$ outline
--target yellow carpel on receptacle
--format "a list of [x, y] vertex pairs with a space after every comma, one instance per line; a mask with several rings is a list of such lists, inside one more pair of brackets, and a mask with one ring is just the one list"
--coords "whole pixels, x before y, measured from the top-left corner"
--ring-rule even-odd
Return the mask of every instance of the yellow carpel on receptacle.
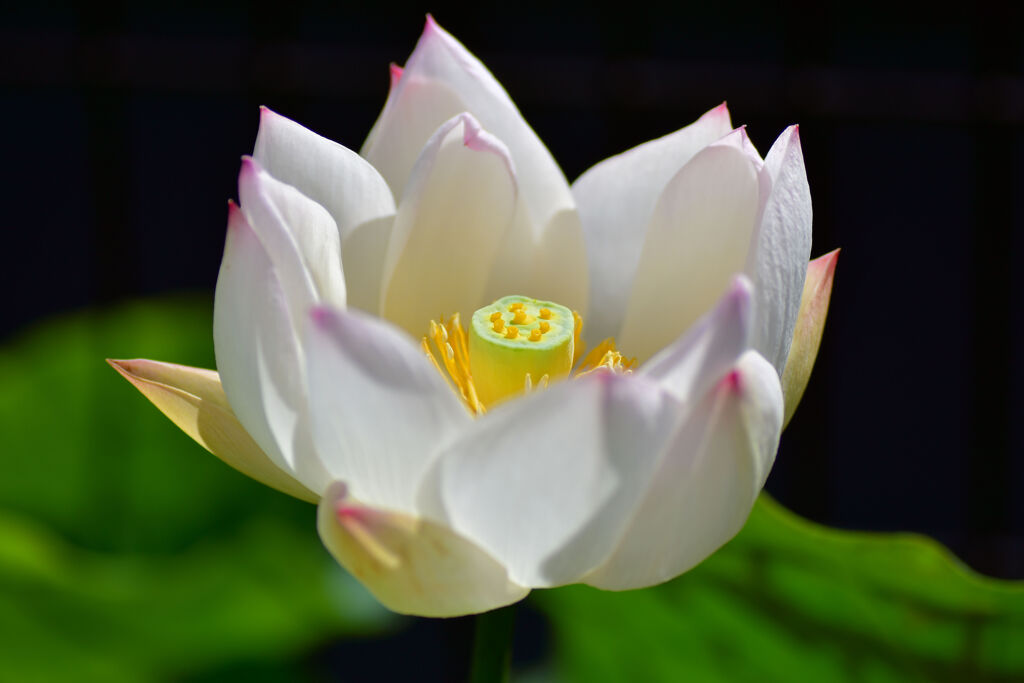
[[[556, 303], [519, 296], [506, 296], [475, 312], [469, 327], [469, 354], [474, 380], [479, 397], [488, 406], [523, 392], [527, 375], [537, 379], [546, 375], [553, 381], [568, 376], [571, 370], [574, 353], [575, 318], [572, 311]], [[497, 320], [503, 320], [504, 327], [501, 331], [495, 327]]]
[[595, 371], [630, 372], [636, 364], [635, 359], [627, 359], [618, 352], [612, 339], [605, 340], [587, 354], [581, 338], [583, 321], [579, 314], [555, 303], [518, 296], [506, 296], [476, 311], [473, 315], [468, 330], [462, 327], [459, 315], [431, 323], [429, 335], [422, 340], [422, 346], [430, 361], [473, 413], [482, 415], [488, 407], [519, 394], [545, 388], [549, 381], [557, 381], [570, 375], [581, 376]]

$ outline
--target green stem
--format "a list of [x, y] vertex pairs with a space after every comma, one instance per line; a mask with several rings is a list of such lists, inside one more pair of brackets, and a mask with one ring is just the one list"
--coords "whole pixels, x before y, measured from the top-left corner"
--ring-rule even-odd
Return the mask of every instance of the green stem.
[[515, 604], [500, 609], [478, 615], [476, 619], [470, 678], [470, 683], [508, 683], [512, 644], [512, 638], [515, 610]]

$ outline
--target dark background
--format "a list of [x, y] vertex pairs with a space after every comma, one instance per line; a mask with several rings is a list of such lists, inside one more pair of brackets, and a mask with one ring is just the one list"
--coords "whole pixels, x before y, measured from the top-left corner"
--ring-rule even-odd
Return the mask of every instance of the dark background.
[[1024, 20], [1019, 3], [991, 3], [944, 14], [936, 8], [816, 3], [628, 3], [611, 12], [506, 5], [505, 9], [300, 2], [264, 6], [205, 2], [163, 6], [150, 3], [44, 4], [4, 9], [0, 26], [0, 97], [4, 303], [0, 339], [57, 312], [166, 292], [213, 289], [223, 243], [227, 199], [234, 196], [239, 156], [252, 150], [261, 103], [357, 150], [387, 95], [389, 61], [403, 62], [412, 50], [427, 10], [493, 70], [571, 179], [609, 155], [683, 126], [726, 99], [736, 125], [744, 124], [763, 155], [787, 123], [799, 122], [815, 211], [814, 256], [842, 246], [830, 315], [818, 364], [803, 404], [786, 434], [767, 489], [788, 507], [812, 519], [843, 528], [916, 531], [935, 536], [975, 568], [995, 576], [1024, 578], [1024, 433], [1021, 429], [1024, 313], [1016, 256], [1024, 246]]

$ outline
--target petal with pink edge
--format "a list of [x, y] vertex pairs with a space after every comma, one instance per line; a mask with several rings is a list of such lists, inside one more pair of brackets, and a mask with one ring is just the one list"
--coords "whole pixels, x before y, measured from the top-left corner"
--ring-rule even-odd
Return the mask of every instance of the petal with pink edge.
[[782, 394], [774, 367], [754, 351], [748, 351], [710, 390], [678, 428], [653, 478], [653, 485], [631, 516], [620, 544], [606, 562], [583, 580], [587, 583], [608, 590], [634, 589], [664, 582], [692, 568], [734, 536], [742, 528], [771, 468], [781, 432], [783, 412]]
[[669, 135], [647, 142], [627, 151], [604, 160], [588, 170], [573, 183], [572, 190], [582, 222], [590, 271], [595, 275], [590, 282], [590, 298], [596, 304], [587, 318], [586, 336], [589, 343], [593, 344], [605, 338], [618, 335], [627, 304], [631, 285], [636, 274], [647, 230], [659, 196], [673, 176], [703, 148], [728, 134], [732, 129], [728, 110], [724, 103], [704, 114], [695, 122]]
[[356, 153], [262, 106], [259, 129], [253, 156], [273, 177], [296, 188], [303, 194], [324, 207], [331, 215], [339, 230], [348, 298], [348, 304], [375, 313], [378, 305], [381, 269], [395, 211], [395, 203], [390, 188], [374, 167]]
[[443, 509], [437, 518], [446, 519], [457, 532], [473, 540], [507, 567], [513, 581], [529, 587], [547, 587], [572, 583], [605, 560], [624, 530], [628, 517], [648, 488], [660, 453], [666, 445], [680, 405], [654, 382], [641, 377], [598, 372], [499, 406], [477, 422], [438, 459], [440, 491]]
[[413, 516], [363, 505], [349, 496], [345, 485], [337, 482], [329, 487], [318, 509], [318, 531], [325, 546], [335, 559], [363, 584], [384, 605], [395, 612], [432, 617], [448, 617], [483, 612], [520, 601], [530, 590], [511, 581], [504, 567], [479, 547], [442, 525]]
[[467, 316], [486, 303], [483, 299], [490, 276], [516, 212], [518, 195], [516, 171], [505, 147], [499, 140], [482, 129], [472, 115], [460, 114], [440, 127], [424, 148], [400, 203], [385, 263], [381, 306], [382, 316], [396, 323], [417, 339], [424, 334], [431, 319], [457, 312]]
[[235, 415], [260, 447], [275, 464], [292, 475], [313, 492], [320, 493], [328, 480], [308, 437], [306, 391], [302, 355], [287, 298], [270, 259], [259, 239], [237, 207], [230, 203], [227, 238], [215, 294], [214, 317], [214, 345], [221, 382]]
[[542, 230], [557, 211], [574, 206], [568, 183], [550, 153], [525, 121], [506, 92], [484, 65], [461, 44], [428, 16], [425, 28], [385, 106], [361, 150], [361, 154], [379, 170], [397, 197], [404, 190], [420, 150], [438, 127], [447, 120], [461, 112], [468, 111], [487, 129], [507, 145], [521, 175], [521, 189], [531, 222], [537, 230]]
[[671, 179], [659, 198], [650, 223], [630, 295], [619, 346], [642, 362], [670, 343], [710, 309], [727, 289], [734, 274], [743, 271], [759, 208], [759, 174], [754, 162], [732, 139], [746, 137], [742, 128], [724, 139], [703, 149]]
[[790, 126], [774, 143], [765, 160], [764, 172], [770, 180], [770, 192], [762, 197], [763, 206], [759, 225], [753, 237], [746, 270], [754, 282], [756, 301], [753, 346], [772, 363], [781, 375], [787, 357], [801, 301], [811, 244], [812, 207], [797, 126]]
[[818, 352], [828, 311], [835, 269], [839, 253], [838, 249], [811, 261], [808, 265], [800, 307], [788, 356], [782, 376], [782, 385], [785, 398], [785, 424], [789, 423], [804, 393]]
[[274, 178], [253, 159], [243, 158], [239, 179], [239, 193], [242, 210], [249, 224], [264, 245], [288, 301], [297, 330], [301, 330], [302, 317], [309, 307], [321, 301], [339, 307], [346, 306], [346, 290], [341, 258], [340, 240], [334, 220], [324, 208], [294, 188]]
[[129, 360], [107, 360], [109, 364], [151, 401], [169, 419], [199, 444], [233, 468], [266, 485], [303, 500], [315, 503], [320, 498], [278, 467], [259, 447], [240, 424], [232, 411], [222, 388], [218, 374], [214, 371], [144, 359]]

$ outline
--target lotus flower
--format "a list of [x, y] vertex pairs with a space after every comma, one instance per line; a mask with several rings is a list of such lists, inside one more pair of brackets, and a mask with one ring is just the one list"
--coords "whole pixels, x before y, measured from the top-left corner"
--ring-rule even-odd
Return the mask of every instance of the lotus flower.
[[601, 162], [570, 186], [549, 153], [487, 68], [430, 18], [404, 70], [394, 66], [388, 100], [359, 155], [263, 108], [254, 154], [241, 162], [238, 205], [230, 204], [225, 252], [216, 290], [214, 336], [218, 372], [146, 360], [110, 362], [191, 437], [232, 466], [287, 493], [318, 504], [318, 531], [329, 552], [391, 610], [440, 617], [484, 611], [517, 601], [533, 588], [582, 582], [613, 591], [666, 582], [700, 562], [740, 530], [771, 468], [784, 422], [799, 399], [817, 351], [830, 291], [835, 254], [809, 264], [811, 206], [796, 126], [784, 131], [763, 161], [741, 128], [733, 129], [724, 103], [679, 131]]

